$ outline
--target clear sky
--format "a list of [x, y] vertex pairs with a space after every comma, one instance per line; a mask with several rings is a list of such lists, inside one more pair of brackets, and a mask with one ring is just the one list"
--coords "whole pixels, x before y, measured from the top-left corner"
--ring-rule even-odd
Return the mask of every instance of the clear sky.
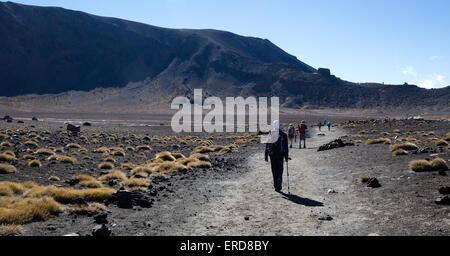
[[437, 88], [450, 85], [450, 0], [219, 0], [59, 0], [14, 0], [20, 3], [44, 6], [56, 6], [83, 11], [102, 16], [111, 16], [168, 28], [210, 28], [228, 31], [242, 35], [266, 38], [302, 61], [316, 68], [321, 67], [330, 68], [333, 74], [343, 79], [355, 82], [380, 82], [398, 84], [406, 82], [428, 88]]

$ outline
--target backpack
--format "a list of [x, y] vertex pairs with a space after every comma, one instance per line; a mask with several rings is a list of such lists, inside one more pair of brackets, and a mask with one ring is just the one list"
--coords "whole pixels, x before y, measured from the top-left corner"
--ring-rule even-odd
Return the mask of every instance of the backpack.
[[299, 132], [301, 133], [305, 133], [307, 128], [306, 124], [300, 124], [299, 127]]
[[294, 127], [290, 127], [288, 131], [288, 135], [291, 136], [293, 136], [295, 132], [295, 128]]

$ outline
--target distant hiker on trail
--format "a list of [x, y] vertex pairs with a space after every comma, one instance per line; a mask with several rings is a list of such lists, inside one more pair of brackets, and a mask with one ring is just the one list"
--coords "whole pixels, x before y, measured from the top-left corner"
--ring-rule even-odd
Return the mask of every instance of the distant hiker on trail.
[[322, 124], [320, 120], [318, 120], [318, 123], [319, 131], [321, 131], [321, 128]]
[[331, 129], [331, 123], [330, 121], [327, 123], [328, 129], [329, 132]]
[[299, 146], [300, 150], [302, 148], [301, 145], [302, 139], [304, 143], [304, 148], [306, 148], [306, 130], [308, 129], [306, 124], [304, 120], [302, 120], [302, 121], [298, 127], [299, 133]]
[[288, 163], [289, 155], [288, 138], [286, 134], [281, 129], [279, 121], [275, 120], [273, 123], [273, 130], [269, 134], [269, 140], [266, 144], [265, 153], [265, 161], [268, 162], [270, 155], [270, 160], [273, 177], [275, 191], [280, 192], [282, 188], [283, 163], [283, 159]]
[[290, 148], [292, 148], [293, 141], [295, 136], [295, 128], [292, 123], [289, 125], [288, 132], [288, 136], [290, 144]]

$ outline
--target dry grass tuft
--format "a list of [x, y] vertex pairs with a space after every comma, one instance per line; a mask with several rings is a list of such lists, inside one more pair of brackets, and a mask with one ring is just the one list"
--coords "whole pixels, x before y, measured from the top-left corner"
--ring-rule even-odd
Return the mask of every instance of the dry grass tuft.
[[89, 205], [72, 204], [68, 205], [67, 210], [69, 211], [67, 212], [73, 213], [79, 215], [91, 215], [100, 213], [106, 211], [107, 209], [105, 205], [100, 203], [94, 202], [92, 203], [87, 204]]
[[99, 177], [99, 180], [105, 182], [116, 179], [117, 180], [126, 180], [127, 178], [125, 174], [119, 170], [113, 169], [108, 171], [108, 174], [103, 175]]
[[101, 188], [102, 186], [101, 182], [98, 181], [94, 179], [90, 179], [92, 180], [83, 180], [79, 182], [79, 185], [84, 188]]
[[94, 153], [109, 153], [109, 149], [105, 147], [101, 147], [96, 149], [95, 148]]
[[192, 155], [191, 153], [190, 158], [195, 158], [202, 161], [210, 161], [210, 160], [209, 156], [205, 154], [195, 153], [193, 154]]
[[177, 153], [179, 152], [175, 153], [171, 153], [173, 157], [175, 157], [178, 161], [178, 159], [182, 159], [187, 158], [181, 153]]
[[66, 145], [66, 148], [74, 148], [78, 149], [83, 148], [78, 144], [74, 143], [70, 143]]
[[371, 177], [367, 175], [363, 175], [359, 177], [359, 181], [362, 183], [364, 183], [368, 182], [368, 181]]
[[391, 142], [392, 141], [388, 138], [378, 138], [374, 139], [370, 139], [366, 141], [367, 146], [368, 145], [375, 144], [390, 144]]
[[114, 165], [110, 162], [103, 162], [99, 164], [98, 167], [100, 169], [110, 169], [114, 168]]
[[157, 171], [164, 174], [168, 173], [177, 172], [183, 171], [187, 169], [183, 164], [176, 162], [166, 162], [159, 164], [156, 169], [158, 170]]
[[418, 146], [412, 143], [408, 142], [407, 143], [392, 145], [390, 147], [390, 151], [395, 151], [399, 149], [410, 150], [414, 150], [418, 149]]
[[156, 155], [155, 159], [162, 159], [164, 161], [175, 161], [176, 159], [170, 152], [164, 151], [166, 152], [161, 152], [157, 154]]
[[60, 181], [60, 178], [56, 176], [50, 176], [48, 179], [51, 181]]
[[44, 148], [41, 148], [37, 150], [36, 153], [37, 154], [41, 155], [45, 155], [49, 156], [55, 154], [52, 150]]
[[7, 164], [0, 164], [0, 174], [2, 174], [15, 173], [17, 170], [14, 166]]
[[114, 163], [117, 161], [112, 157], [107, 157], [103, 160], [106, 162]]
[[1, 143], [0, 146], [3, 147], [11, 147], [15, 145], [10, 142], [6, 141], [5, 141]]
[[22, 224], [27, 223], [32, 221], [36, 221], [45, 220], [54, 215], [61, 212], [61, 205], [54, 200], [53, 198], [46, 196], [39, 198], [25, 198], [19, 197], [13, 196], [15, 197], [4, 197], [0, 198], [0, 224]]
[[32, 141], [27, 141], [23, 144], [29, 147], [37, 148], [38, 146], [38, 144], [36, 142]]
[[60, 203], [71, 203], [78, 198], [82, 198], [90, 202], [101, 202], [111, 197], [115, 190], [110, 188], [91, 188], [78, 190], [74, 189], [66, 188], [59, 188], [52, 186], [42, 187], [38, 186], [31, 189], [29, 193], [31, 196], [36, 197], [50, 196]]
[[28, 162], [28, 166], [33, 167], [41, 167], [42, 165], [40, 161], [35, 159], [36, 160], [32, 160]]
[[111, 154], [111, 155], [116, 156], [123, 156], [121, 157], [125, 156], [125, 153], [123, 151], [113, 151]]
[[434, 170], [447, 170], [449, 169], [444, 159], [440, 158], [436, 158], [431, 161], [431, 165]]
[[200, 160], [199, 159], [191, 157], [188, 158], [180, 159], [177, 160], [177, 162], [186, 166], [188, 166], [188, 164], [192, 162], [196, 162]]
[[410, 162], [409, 166], [411, 170], [415, 171], [416, 172], [420, 172], [433, 171], [433, 168], [430, 162], [426, 160], [416, 160], [411, 162]]
[[8, 224], [7, 225], [3, 224], [1, 225], [0, 226], [0, 236], [15, 236], [20, 235], [23, 233], [23, 229], [20, 225]]
[[136, 151], [150, 151], [151, 149], [151, 147], [147, 145], [140, 145], [136, 147]]
[[202, 161], [196, 161], [195, 162], [191, 162], [186, 166], [190, 169], [195, 168], [211, 168], [212, 166], [210, 162]]
[[122, 163], [121, 165], [121, 169], [126, 170], [131, 170], [136, 167], [136, 165], [132, 163]]
[[0, 161], [4, 161], [9, 162], [17, 160], [17, 158], [16, 157], [9, 154], [3, 153], [1, 154], [0, 155]]
[[207, 146], [199, 146], [193, 149], [192, 154], [200, 153], [204, 153], [213, 152], [215, 151], [214, 148]]
[[146, 179], [138, 178], [131, 178], [123, 181], [123, 185], [124, 185], [131, 188], [136, 187], [148, 187], [150, 185], [150, 181]]
[[443, 139], [439, 139], [441, 140], [436, 141], [436, 146], [442, 146], [443, 147], [448, 145], [447, 141]]
[[393, 150], [393, 155], [395, 156], [404, 155], [408, 155], [408, 151], [407, 151], [403, 149], [398, 149], [394, 151]]

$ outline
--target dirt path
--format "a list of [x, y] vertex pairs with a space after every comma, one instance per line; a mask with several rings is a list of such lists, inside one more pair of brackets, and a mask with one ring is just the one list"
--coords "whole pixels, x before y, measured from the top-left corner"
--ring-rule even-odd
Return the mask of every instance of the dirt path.
[[[219, 197], [212, 200], [195, 216], [188, 218], [185, 224], [181, 225], [178, 230], [173, 230], [174, 234], [185, 235], [316, 235], [339, 234], [347, 229], [340, 229], [340, 233], [336, 231], [336, 225], [351, 225], [352, 229], [358, 229], [358, 221], [354, 221], [357, 214], [359, 220], [363, 220], [360, 212], [348, 211], [346, 218], [329, 221], [318, 220], [318, 217], [325, 213], [336, 218], [338, 209], [346, 207], [341, 205], [347, 203], [339, 199], [339, 194], [343, 195], [349, 184], [333, 182], [333, 177], [332, 173], [326, 178], [320, 173], [331, 166], [320, 166], [321, 156], [317, 151], [317, 147], [344, 134], [335, 128], [332, 132], [325, 131], [326, 136], [317, 136], [318, 130], [313, 130], [312, 137], [308, 141], [308, 149], [298, 149], [298, 145], [291, 150], [290, 155], [293, 160], [289, 162], [290, 174], [291, 195], [287, 195], [287, 182], [286, 173], [284, 173], [283, 188], [283, 193], [278, 193], [273, 190], [272, 177], [269, 164], [264, 161], [262, 152], [252, 155], [249, 160], [249, 166], [252, 170], [240, 178], [232, 181], [217, 182], [214, 187], [223, 191]], [[326, 194], [330, 188], [340, 192], [336, 194]]]

